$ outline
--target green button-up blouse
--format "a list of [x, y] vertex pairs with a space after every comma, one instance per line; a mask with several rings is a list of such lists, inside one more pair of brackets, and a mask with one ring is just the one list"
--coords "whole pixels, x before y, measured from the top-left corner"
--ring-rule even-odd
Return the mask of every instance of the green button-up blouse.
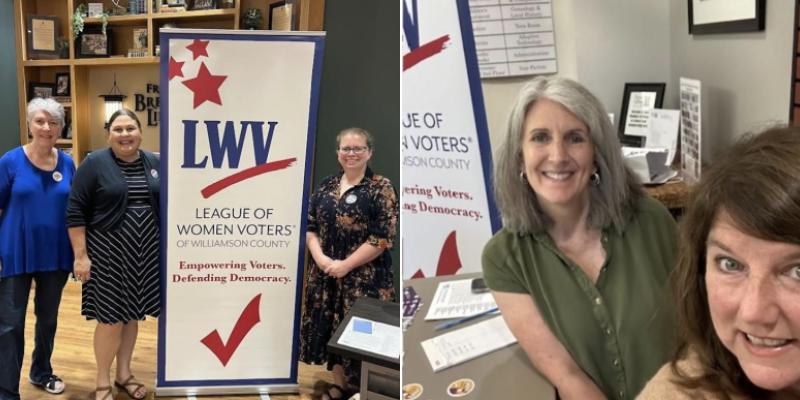
[[676, 251], [676, 223], [663, 205], [648, 197], [642, 197], [633, 215], [620, 232], [610, 227], [603, 230], [602, 241], [606, 254], [606, 259], [596, 283], [592, 283], [586, 274], [559, 250], [546, 232], [535, 234], [516, 234], [503, 229], [490, 240], [484, 250], [482, 260], [485, 280], [492, 290], [502, 292], [525, 293], [532, 295], [542, 317], [576, 362], [594, 381], [609, 399], [633, 399], [670, 356], [673, 349], [673, 319], [667, 279], [672, 269]]

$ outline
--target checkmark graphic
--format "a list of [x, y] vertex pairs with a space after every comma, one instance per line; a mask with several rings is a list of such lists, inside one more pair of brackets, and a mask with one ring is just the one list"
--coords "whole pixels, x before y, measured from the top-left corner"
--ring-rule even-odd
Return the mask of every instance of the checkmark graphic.
[[233, 354], [246, 336], [260, 320], [260, 314], [259, 314], [261, 294], [258, 294], [249, 302], [239, 317], [228, 339], [227, 344], [223, 343], [218, 331], [216, 329], [201, 340], [201, 343], [208, 347], [215, 356], [219, 359], [223, 366], [226, 366]]

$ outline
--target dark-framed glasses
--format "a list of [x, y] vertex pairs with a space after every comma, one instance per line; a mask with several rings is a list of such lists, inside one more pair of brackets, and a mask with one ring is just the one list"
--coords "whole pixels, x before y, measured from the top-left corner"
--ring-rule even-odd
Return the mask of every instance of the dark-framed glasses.
[[338, 152], [342, 154], [347, 154], [351, 153], [356, 154], [362, 154], [369, 148], [365, 146], [356, 146], [354, 147], [341, 147], [337, 149]]

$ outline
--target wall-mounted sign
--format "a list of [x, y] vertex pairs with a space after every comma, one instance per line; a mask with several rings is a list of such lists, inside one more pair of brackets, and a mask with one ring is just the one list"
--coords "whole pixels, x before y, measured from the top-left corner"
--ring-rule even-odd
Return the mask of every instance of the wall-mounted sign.
[[146, 93], [138, 93], [134, 94], [135, 104], [135, 112], [140, 112], [147, 111], [147, 126], [158, 126], [160, 97], [158, 85], [148, 83], [146, 86]]
[[555, 42], [551, 0], [469, 0], [470, 11], [475, 43], [481, 78], [504, 77], [510, 76], [557, 73]]

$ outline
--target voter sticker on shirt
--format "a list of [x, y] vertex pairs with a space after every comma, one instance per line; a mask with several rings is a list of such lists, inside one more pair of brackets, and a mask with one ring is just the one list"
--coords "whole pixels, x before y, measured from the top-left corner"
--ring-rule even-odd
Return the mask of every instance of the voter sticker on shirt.
[[353, 204], [356, 202], [357, 198], [358, 197], [354, 194], [350, 194], [345, 198], [345, 202], [348, 204]]
[[153, 178], [158, 179], [158, 173], [156, 169], [151, 169], [150, 173]]
[[466, 396], [472, 392], [475, 388], [475, 383], [473, 380], [466, 378], [461, 378], [450, 383], [447, 388], [447, 394], [453, 397], [461, 397]]
[[414, 400], [420, 397], [424, 390], [422, 385], [418, 383], [411, 383], [403, 386], [403, 400]]
[[63, 178], [63, 176], [59, 171], [55, 171], [54, 173], [53, 171], [52, 177], [55, 182], [61, 182]]

